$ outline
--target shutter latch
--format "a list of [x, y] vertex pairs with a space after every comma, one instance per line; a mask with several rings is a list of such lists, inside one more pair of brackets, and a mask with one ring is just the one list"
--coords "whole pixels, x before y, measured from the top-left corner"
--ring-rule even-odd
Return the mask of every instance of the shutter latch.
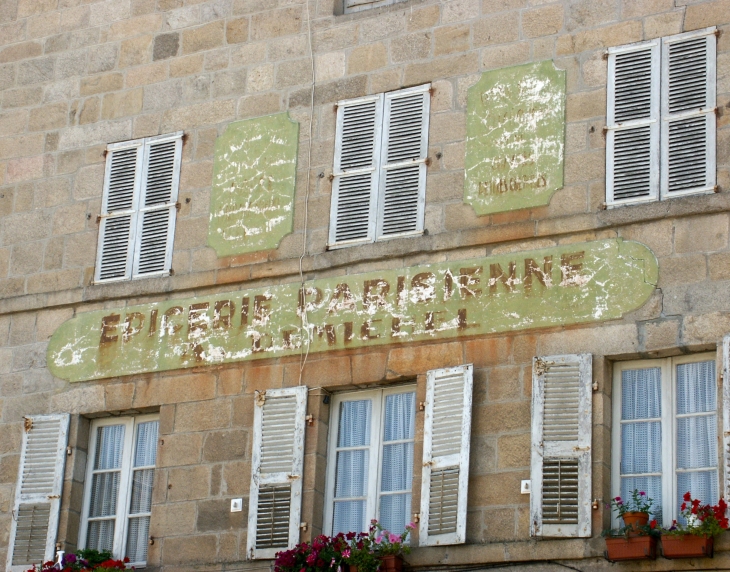
[[582, 447], [577, 447], [577, 446], [572, 449], [575, 452], [585, 452], [590, 451], [590, 446]]

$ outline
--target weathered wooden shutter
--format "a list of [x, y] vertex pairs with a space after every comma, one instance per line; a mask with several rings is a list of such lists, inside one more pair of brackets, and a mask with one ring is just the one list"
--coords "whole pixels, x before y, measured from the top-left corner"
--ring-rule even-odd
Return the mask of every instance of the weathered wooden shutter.
[[252, 465], [252, 476], [250, 492], [247, 549], [248, 559], [273, 558], [276, 552], [294, 547], [298, 543], [300, 522], [307, 387], [298, 387], [256, 392], [255, 399]]
[[176, 214], [176, 204], [178, 195], [180, 166], [182, 146], [182, 132], [174, 134], [145, 139], [144, 159], [142, 168], [141, 187], [135, 246], [133, 277], [163, 275], [169, 272], [171, 265]]
[[116, 144], [108, 146], [105, 175], [95, 277], [95, 282], [121, 280], [130, 278], [133, 258], [133, 245], [136, 226], [136, 214], [144, 150], [143, 139], [132, 142]]
[[715, 165], [715, 138], [716, 44], [715, 27], [665, 38], [662, 43], [662, 165], [661, 193], [663, 197], [714, 191], [716, 174]]
[[26, 416], [22, 446], [19, 473], [10, 536], [7, 566], [9, 570], [26, 570], [33, 564], [40, 564], [54, 558], [67, 446], [69, 414]]
[[[723, 435], [723, 457], [725, 468], [725, 479], [724, 494], [725, 500], [730, 500], [730, 333], [722, 341], [722, 407]], [[727, 513], [730, 514], [730, 509]]]
[[471, 420], [473, 366], [470, 364], [456, 367], [429, 371], [427, 375], [427, 386], [424, 428], [424, 443], [419, 536], [419, 544], [423, 546], [456, 544], [465, 543]]
[[380, 194], [378, 208], [377, 238], [422, 232], [425, 206], [426, 162], [428, 151], [428, 132], [430, 103], [429, 84], [413, 88], [385, 94], [384, 101], [384, 115], [383, 140], [380, 163]]
[[584, 354], [538, 357], [533, 360], [531, 495], [531, 535], [536, 536], [561, 537], [591, 537], [591, 469], [592, 403], [592, 355]]
[[608, 205], [656, 200], [659, 195], [660, 126], [659, 121], [660, 68], [659, 64], [660, 54], [659, 39], [650, 42], [609, 49], [607, 99], [606, 172], [606, 201]]
[[348, 244], [373, 241], [375, 233], [375, 219], [377, 204], [379, 165], [382, 123], [383, 94], [338, 103], [332, 197], [330, 222], [329, 245]]

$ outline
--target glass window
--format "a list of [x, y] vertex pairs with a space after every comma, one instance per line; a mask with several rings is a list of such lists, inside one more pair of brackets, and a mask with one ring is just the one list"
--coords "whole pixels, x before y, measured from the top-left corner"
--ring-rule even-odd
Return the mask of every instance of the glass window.
[[411, 520], [411, 491], [413, 476], [413, 454], [415, 427], [415, 387], [411, 387], [343, 394], [333, 399], [330, 444], [330, 449], [335, 454], [329, 457], [327, 497], [326, 533], [331, 534], [367, 531], [371, 519], [378, 519], [385, 529], [399, 534]]

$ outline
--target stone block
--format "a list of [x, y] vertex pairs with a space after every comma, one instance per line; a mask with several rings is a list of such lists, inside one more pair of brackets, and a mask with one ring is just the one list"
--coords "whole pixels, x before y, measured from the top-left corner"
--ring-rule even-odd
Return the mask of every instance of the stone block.
[[457, 52], [463, 52], [468, 51], [470, 44], [470, 35], [471, 31], [469, 25], [462, 25], [458, 26], [447, 26], [434, 29], [434, 56], [446, 55]]
[[244, 510], [240, 512], [230, 512], [230, 499], [220, 499], [201, 501], [197, 503], [197, 511], [196, 528], [198, 532], [206, 532], [228, 530], [239, 530], [246, 527], [247, 522], [248, 510]]
[[250, 450], [248, 439], [248, 432], [240, 429], [234, 429], [232, 430], [211, 432], [206, 435], [203, 447], [203, 460], [209, 462], [216, 462], [238, 460], [248, 458]]
[[659, 278], [658, 287], [662, 288], [673, 285], [680, 285], [695, 282], [700, 282], [706, 280], [706, 259], [704, 254], [684, 256], [660, 259], [659, 268]]
[[225, 37], [224, 21], [217, 21], [198, 27], [184, 30], [182, 34], [182, 50], [184, 54], [188, 54], [200, 51], [207, 50], [223, 45]]
[[649, 351], [660, 349], [672, 349], [677, 347], [679, 330], [679, 322], [675, 320], [661, 321], [663, 322], [648, 323], [644, 324], [644, 350]]
[[199, 431], [207, 431], [213, 429], [218, 429], [229, 427], [231, 422], [231, 400], [217, 399], [211, 401], [184, 403], [177, 405], [175, 428], [175, 433]]
[[387, 65], [387, 50], [383, 42], [381, 42], [356, 47], [349, 53], [348, 60], [348, 73], [353, 74], [366, 73], [383, 67]]
[[166, 537], [162, 554], [162, 561], [168, 565], [183, 564], [187, 566], [200, 562], [212, 562], [216, 561], [217, 555], [217, 539], [216, 535], [202, 535], [198, 534], [192, 536]]
[[345, 53], [341, 51], [339, 52], [331, 52], [315, 56], [315, 64], [316, 76], [318, 80], [325, 81], [333, 80], [343, 76], [345, 73]]
[[525, 433], [518, 435], [506, 435], [499, 437], [497, 441], [498, 453], [498, 469], [510, 469], [521, 468], [529, 470], [531, 462], [531, 433]]
[[152, 379], [144, 378], [138, 382], [134, 403], [134, 407], [147, 407], [167, 403], [170, 395], [175, 395], [176, 402], [198, 401], [212, 399], [215, 394], [215, 376], [208, 373], [193, 373], [195, 374], [177, 375]]
[[473, 363], [476, 368], [504, 365], [512, 362], [512, 338], [508, 337], [499, 337], [495, 338], [483, 338], [464, 342], [465, 359], [466, 363]]
[[714, 254], [708, 256], [707, 260], [709, 276], [711, 280], [730, 280], [730, 253], [726, 252]]
[[264, 64], [266, 65], [257, 66], [249, 70], [247, 81], [247, 92], [258, 92], [270, 90], [273, 86], [274, 80], [274, 66], [271, 64]]
[[518, 64], [526, 62], [530, 59], [530, 46], [529, 42], [519, 42], [519, 43], [503, 46], [495, 46], [482, 49], [481, 54], [481, 64], [483, 69], [494, 69]]
[[2, 104], [5, 109], [20, 107], [24, 107], [41, 104], [43, 96], [43, 91], [41, 87], [24, 87], [26, 88], [10, 89], [4, 91], [3, 95]]
[[[367, 75], [359, 75], [317, 85], [315, 89], [315, 105], [319, 105], [336, 102], [345, 99], [349, 99], [365, 95], [367, 91]], [[309, 106], [311, 101], [311, 88], [304, 88], [291, 93], [289, 100], [289, 108], [307, 106]]]
[[[251, 26], [252, 32], [251, 36], [253, 40], [262, 40], [295, 34], [301, 31], [302, 9], [298, 6], [261, 12], [253, 15], [251, 19]], [[321, 46], [317, 46], [318, 51]]]
[[179, 48], [180, 40], [180, 36], [178, 32], [172, 32], [168, 33], [165, 33], [155, 36], [154, 41], [152, 57], [153, 61], [170, 58], [177, 55]]
[[464, 363], [461, 343], [455, 342], [448, 343], [422, 344], [413, 346], [395, 347], [389, 351], [387, 373], [388, 378], [422, 374], [431, 369], [450, 367], [460, 365]]
[[529, 495], [521, 495], [520, 490], [521, 485], [520, 480], [529, 478], [529, 470], [524, 471], [504, 472], [478, 476], [469, 479], [469, 506], [473, 508], [480, 507], [485, 508], [497, 505], [517, 505], [529, 503]]
[[677, 34], [682, 31], [682, 22], [683, 16], [682, 12], [672, 12], [648, 17], [644, 18], [644, 36], [647, 40]]
[[488, 373], [488, 384], [487, 397], [489, 402], [509, 400], [519, 400], [522, 396], [522, 384], [523, 370], [521, 366], [503, 366], [490, 369]]
[[451, 0], [449, 3], [444, 5], [442, 9], [441, 23], [447, 23], [458, 22], [466, 20], [471, 20], [475, 15], [479, 13], [480, 4], [480, 0]]
[[429, 125], [429, 144], [436, 144], [453, 141], [463, 141], [466, 137], [466, 117], [464, 113], [460, 112], [453, 112], [449, 113], [440, 113], [432, 114]]
[[251, 466], [249, 461], [239, 461], [235, 462], [228, 462], [223, 465], [223, 474], [221, 488], [223, 494], [234, 496], [247, 496], [250, 490], [251, 474]]
[[298, 60], [285, 61], [278, 64], [276, 70], [276, 75], [275, 86], [280, 89], [291, 86], [306, 84], [311, 83], [312, 74], [311, 73], [311, 65], [308, 59], [296, 59]]
[[473, 24], [473, 42], [475, 47], [478, 47], [495, 44], [501, 44], [513, 42], [519, 40], [519, 12], [512, 11], [490, 16], [483, 17]]
[[490, 404], [483, 406], [473, 408], [472, 419], [472, 430], [477, 434], [483, 435], [496, 434], [510, 431], [529, 430], [531, 426], [530, 405], [530, 400], [526, 400], [519, 402], [505, 402], [497, 404]]
[[162, 439], [158, 448], [157, 467], [166, 467], [192, 465], [196, 465], [200, 462], [203, 438], [201, 433], [188, 433], [186, 434], [168, 434]]
[[164, 112], [161, 125], [162, 132], [168, 132], [181, 129], [192, 129], [198, 127], [212, 125], [232, 120], [235, 116], [235, 100], [229, 99], [227, 100], [216, 100], [184, 107], [170, 109]]
[[701, 315], [689, 315], [684, 317], [682, 324], [681, 340], [683, 344], [688, 345], [694, 344], [698, 345], [712, 343], [718, 343], [730, 330], [730, 312], [711, 312]]
[[558, 4], [554, 4], [548, 6], [522, 11], [522, 29], [523, 33], [526, 37], [531, 38], [555, 34], [562, 30], [564, 18], [564, 9], [562, 5]]
[[438, 23], [440, 15], [439, 5], [432, 5], [416, 9], [416, 6], [409, 14], [407, 20], [408, 31], [418, 30], [426, 28], [430, 28], [434, 26]]
[[52, 57], [37, 58], [25, 61], [21, 61], [18, 65], [18, 69], [16, 81], [18, 85], [23, 85], [36, 84], [53, 80], [56, 61], [56, 57]]
[[228, 20], [226, 27], [226, 40], [228, 44], [232, 44], [246, 42], [249, 36], [249, 18], [238, 18], [236, 19]]
[[469, 471], [470, 475], [482, 475], [492, 473], [496, 471], [497, 461], [497, 442], [495, 438], [490, 436], [476, 433], [475, 427], [472, 432], [471, 441]]
[[520, 539], [516, 533], [516, 526], [517, 510], [512, 507], [508, 508], [503, 508], [485, 509], [483, 512], [484, 526], [483, 537], [485, 542], [501, 542]]
[[431, 32], [418, 32], [398, 37], [391, 40], [390, 45], [390, 49], [391, 61], [395, 63], [408, 62], [426, 58], [430, 56], [433, 36]]
[[122, 41], [119, 56], [118, 67], [123, 68], [140, 65], [147, 63], [151, 60], [150, 56], [153, 39], [152, 35], [146, 35]]
[[106, 94], [103, 99], [101, 113], [102, 119], [115, 119], [138, 114], [142, 111], [143, 101], [143, 88], [139, 88], [128, 91]]
[[728, 224], [729, 220], [727, 214], [717, 214], [679, 219], [675, 224], [674, 248], [677, 253], [704, 252], [728, 249]]
[[5, 137], [19, 134], [25, 131], [25, 126], [29, 117], [28, 110], [11, 110], [0, 114], [0, 132]]
[[11, 45], [0, 50], [0, 63], [12, 62], [29, 59], [39, 56], [43, 53], [43, 49], [41, 43], [37, 41], [32, 41], [28, 42], [24, 42]]
[[704, 28], [709, 26], [726, 24], [730, 22], [730, 0], [717, 0], [712, 2], [704, 2], [687, 6], [684, 18], [684, 29], [687, 31]]
[[168, 485], [167, 498], [168, 502], [174, 502], [206, 498], [209, 494], [210, 476], [210, 469], [208, 466], [198, 465], [191, 467], [184, 467], [170, 468], [168, 471]]
[[33, 155], [37, 155], [43, 152], [45, 143], [43, 134], [37, 133], [33, 134], [28, 134], [15, 137], [0, 138], [0, 159], [5, 159]]
[[479, 63], [478, 54], [470, 51], [469, 53], [449, 56], [440, 58], [436, 58], [425, 63], [416, 63], [407, 65], [405, 69], [405, 79], [404, 84], [409, 85], [423, 83], [440, 79], [468, 74], [476, 72], [479, 68]]
[[190, 534], [195, 531], [196, 515], [196, 502], [179, 502], [177, 503], [167, 503], [154, 506], [152, 513], [150, 525], [150, 535], [157, 538], [172, 536], [177, 536], [183, 534]]
[[123, 74], [117, 72], [84, 78], [81, 79], [80, 94], [83, 96], [120, 90], [123, 86]]

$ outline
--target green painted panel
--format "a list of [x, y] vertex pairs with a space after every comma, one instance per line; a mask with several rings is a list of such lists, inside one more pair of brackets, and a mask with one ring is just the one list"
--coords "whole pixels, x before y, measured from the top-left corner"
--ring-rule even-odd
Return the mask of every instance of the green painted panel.
[[276, 248], [283, 237], [292, 232], [299, 124], [289, 118], [287, 112], [230, 123], [225, 132], [216, 141], [208, 243], [220, 257]]
[[[616, 319], [642, 305], [654, 290], [659, 269], [653, 253], [640, 243], [609, 239], [588, 243], [557, 246], [548, 249], [309, 281], [303, 291], [294, 283], [213, 295], [85, 313], [67, 321], [54, 334], [48, 347], [48, 365], [53, 374], [67, 380], [78, 381], [222, 363], [299, 354], [308, 334], [311, 352], [366, 347]], [[308, 329], [302, 329], [302, 310], [306, 310]]]
[[565, 71], [556, 69], [552, 60], [484, 72], [479, 81], [468, 90], [464, 202], [472, 206], [477, 215], [481, 215], [539, 206], [548, 204], [554, 192], [563, 186], [566, 79]]

